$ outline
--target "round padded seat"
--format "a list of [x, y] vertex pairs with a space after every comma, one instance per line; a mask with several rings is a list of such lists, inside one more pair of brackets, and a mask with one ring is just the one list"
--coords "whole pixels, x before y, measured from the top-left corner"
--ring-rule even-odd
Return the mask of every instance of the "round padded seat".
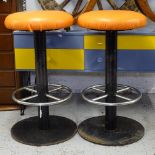
[[73, 23], [73, 18], [70, 14], [63, 11], [56, 11], [52, 10], [54, 11], [29, 11], [14, 13], [10, 15], [7, 16], [5, 20], [5, 25], [8, 29], [17, 30], [26, 30], [33, 31], [54, 30], [59, 29], [66, 28], [72, 25]]
[[127, 30], [144, 27], [146, 25], [147, 21], [146, 17], [143, 15], [137, 12], [132, 11], [120, 10], [101, 10], [97, 11], [92, 11], [82, 14], [78, 19], [78, 25], [84, 28], [96, 30]]

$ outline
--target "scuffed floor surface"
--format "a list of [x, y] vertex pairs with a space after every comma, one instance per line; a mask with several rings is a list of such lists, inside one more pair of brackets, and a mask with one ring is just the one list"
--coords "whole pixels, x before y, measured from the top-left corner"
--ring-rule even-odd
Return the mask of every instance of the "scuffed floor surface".
[[[118, 108], [118, 115], [125, 116], [136, 120], [143, 124], [145, 128], [145, 135], [143, 139], [136, 143], [125, 146], [119, 147], [111, 147], [96, 145], [91, 143], [84, 140], [77, 134], [70, 140], [64, 143], [56, 145], [44, 147], [37, 147], [24, 145], [19, 143], [12, 139], [10, 134], [10, 130], [14, 123], [26, 118], [37, 115], [37, 108], [31, 107], [27, 108], [24, 116], [20, 116], [18, 111], [0, 112], [0, 155], [154, 155], [155, 153], [155, 108], [154, 110], [155, 104], [155, 93], [150, 95], [144, 95], [142, 100], [138, 103], [133, 105], [126, 106]], [[58, 115], [67, 117], [72, 119], [78, 124], [83, 120], [87, 119], [87, 118], [104, 114], [104, 107], [96, 106], [85, 103], [78, 95], [74, 95], [74, 96], [70, 102], [55, 106], [50, 107], [50, 115]]]

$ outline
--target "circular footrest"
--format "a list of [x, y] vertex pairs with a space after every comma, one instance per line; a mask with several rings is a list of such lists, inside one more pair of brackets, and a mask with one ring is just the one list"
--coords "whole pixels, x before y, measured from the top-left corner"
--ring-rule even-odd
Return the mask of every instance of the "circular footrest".
[[[63, 85], [55, 84], [49, 84], [48, 87], [48, 93], [46, 94], [47, 102], [45, 103], [40, 103], [38, 97], [37, 91], [36, 89], [36, 85], [32, 86], [23, 87], [13, 92], [12, 97], [13, 100], [18, 103], [23, 105], [32, 106], [46, 106], [58, 104], [63, 102], [71, 98], [72, 94], [72, 90], [69, 88]], [[24, 92], [25, 90], [26, 97], [21, 97], [22, 92]]]
[[140, 91], [132, 87], [125, 85], [118, 85], [117, 87], [117, 91], [115, 95], [116, 101], [115, 103], [110, 103], [106, 100], [108, 96], [108, 94], [106, 94], [105, 87], [106, 86], [100, 85], [96, 85], [87, 88], [82, 91], [82, 95], [83, 99], [91, 103], [99, 105], [110, 106], [121, 106], [135, 103], [136, 102], [141, 99], [142, 95]]

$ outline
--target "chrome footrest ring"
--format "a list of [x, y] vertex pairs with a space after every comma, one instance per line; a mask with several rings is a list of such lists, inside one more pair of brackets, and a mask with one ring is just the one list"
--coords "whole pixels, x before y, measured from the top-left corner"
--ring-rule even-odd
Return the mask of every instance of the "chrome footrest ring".
[[140, 100], [142, 96], [142, 93], [138, 90], [135, 88], [125, 85], [117, 85], [117, 91], [115, 95], [116, 99], [116, 102], [114, 103], [110, 103], [106, 102], [106, 100], [108, 96], [105, 91], [105, 86], [101, 85], [96, 85], [87, 88], [82, 91], [82, 95], [83, 99], [90, 103], [99, 105], [108, 106], [121, 106], [125, 105], [132, 104]]
[[[30, 106], [46, 106], [55, 105], [66, 101], [71, 98], [72, 94], [72, 90], [66, 86], [57, 84], [49, 84], [48, 87], [48, 93], [46, 94], [47, 100], [49, 102], [44, 103], [40, 103], [37, 98], [38, 98], [37, 90], [36, 89], [36, 85], [32, 85], [24, 87], [21, 88], [14, 91], [12, 95], [12, 99], [19, 104]], [[23, 91], [27, 92], [28, 96], [27, 94], [26, 97], [21, 97], [20, 93], [22, 92]]]

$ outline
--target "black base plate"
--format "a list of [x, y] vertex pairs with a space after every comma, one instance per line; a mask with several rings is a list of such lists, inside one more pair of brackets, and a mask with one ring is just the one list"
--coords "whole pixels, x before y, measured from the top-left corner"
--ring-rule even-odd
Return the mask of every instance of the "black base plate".
[[23, 120], [17, 123], [12, 127], [11, 132], [12, 137], [17, 141], [28, 145], [39, 146], [46, 146], [63, 142], [70, 139], [71, 138], [75, 135], [77, 131], [77, 127], [75, 123], [69, 119], [63, 117], [57, 116], [50, 116], [50, 129], [46, 130], [40, 130], [38, 126], [38, 117], [33, 117], [26, 119]]
[[122, 116], [117, 116], [117, 129], [108, 131], [109, 130], [105, 130], [105, 118], [104, 116], [100, 116], [98, 117], [94, 117], [86, 120], [81, 123], [78, 128], [78, 131], [81, 137], [91, 142], [102, 145], [113, 146], [120, 146], [130, 144], [136, 142], [141, 139], [144, 135], [144, 127], [138, 122], [129, 118], [121, 117]]

